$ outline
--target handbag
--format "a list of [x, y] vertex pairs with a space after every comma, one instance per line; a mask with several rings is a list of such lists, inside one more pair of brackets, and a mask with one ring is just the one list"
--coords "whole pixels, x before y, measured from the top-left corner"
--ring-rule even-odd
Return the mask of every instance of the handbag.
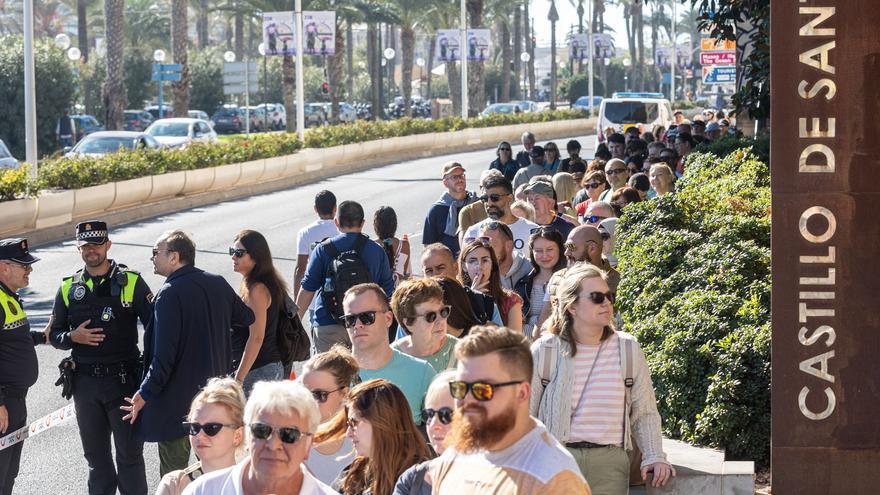
[[282, 363], [286, 365], [292, 362], [303, 361], [309, 359], [311, 345], [309, 337], [299, 316], [296, 305], [290, 297], [288, 296], [280, 310], [277, 332], [277, 344]]

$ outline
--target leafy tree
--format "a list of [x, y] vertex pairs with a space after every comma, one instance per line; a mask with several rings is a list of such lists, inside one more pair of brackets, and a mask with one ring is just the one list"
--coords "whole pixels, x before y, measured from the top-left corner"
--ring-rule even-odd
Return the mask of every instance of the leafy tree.
[[193, 53], [189, 61], [189, 68], [192, 85], [189, 108], [202, 110], [211, 115], [224, 102], [222, 71], [223, 64], [221, 52], [217, 49], [208, 49]]

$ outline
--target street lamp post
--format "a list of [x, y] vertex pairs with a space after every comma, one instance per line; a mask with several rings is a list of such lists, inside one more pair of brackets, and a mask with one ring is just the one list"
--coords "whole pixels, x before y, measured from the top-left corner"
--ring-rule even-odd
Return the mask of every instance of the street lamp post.
[[556, 22], [560, 19], [555, 4], [555, 0], [551, 0], [551, 4], [547, 19], [551, 22], [551, 73], [550, 110], [556, 110], [556, 92], [557, 72], [556, 49]]
[[[585, 11], [583, 5], [583, 0], [579, 0], [577, 8], [578, 22], [578, 34], [583, 34], [583, 18]], [[574, 53], [578, 61], [578, 72], [581, 72], [583, 67], [583, 63], [577, 53]], [[574, 72], [574, 67], [572, 67], [572, 72]], [[590, 43], [592, 43], [592, 39], [590, 39]]]
[[[523, 89], [522, 93], [527, 100], [528, 94], [527, 79], [528, 73], [524, 65], [523, 72], [523, 79], [522, 83], [523, 85]], [[526, 50], [520, 54], [520, 59], [525, 65], [529, 62], [531, 58], [530, 54]]]
[[[163, 103], [163, 89], [164, 83], [160, 78], [157, 82], [158, 86], [158, 105], [159, 119], [164, 118]], [[161, 49], [154, 50], [153, 57], [154, 61], [160, 64], [164, 62], [166, 55], [165, 51]]]
[[419, 97], [425, 98], [422, 90], [423, 86], [422, 87], [424, 75], [425, 58], [419, 57], [416, 61], [416, 65], [418, 66], [420, 71], [419, 86]]
[[267, 72], [267, 60], [266, 47], [265, 43], [260, 43], [258, 46], [258, 51], [261, 56], [263, 56], [263, 96], [264, 116], [263, 120], [264, 130], [268, 130], [268, 104], [267, 87], [268, 83]]
[[[383, 56], [384, 58], [382, 62], [383, 67], [388, 67], [389, 75], [388, 73], [389, 85], [389, 94], [393, 93], [394, 81], [394, 77], [393, 66], [390, 62], [395, 57], [396, 53], [394, 49], [388, 46], [383, 52]], [[393, 94], [392, 97], [393, 102]]]
[[677, 53], [676, 40], [677, 36], [676, 29], [676, 18], [677, 14], [676, 5], [676, 0], [671, 0], [672, 6], [671, 36], [672, 40], [671, 57], [672, 60], [670, 72], [670, 102], [675, 103], [675, 90], [676, 86], [675, 79], [675, 70], [677, 63]]
[[26, 161], [29, 165], [29, 173], [32, 179], [37, 179], [37, 154], [36, 109], [34, 63], [34, 0], [24, 0], [23, 5], [24, 37], [24, 88], [25, 100], [24, 104], [25, 110], [25, 139]]
[[304, 141], [304, 96], [303, 65], [303, 25], [302, 4], [302, 0], [295, 0], [295, 41], [296, 57], [295, 61], [296, 83], [297, 98], [296, 111], [296, 121], [298, 136], [301, 142]]
[[467, 82], [468, 64], [466, 52], [467, 42], [466, 5], [466, 0], [460, 0], [460, 45], [461, 81], [461, 93], [462, 105], [461, 103], [462, 118], [467, 120], [469, 111], [468, 110], [468, 86]]
[[589, 9], [588, 14], [589, 18], [588, 23], [588, 41], [588, 83], [589, 105], [589, 115], [592, 116], [594, 111], [594, 44], [595, 46], [594, 40], [592, 16], [593, 16], [593, 0], [589, 0]]
[[629, 91], [628, 82], [628, 78], [629, 80], [628, 74], [629, 68], [631, 64], [631, 60], [629, 58], [625, 58], [623, 61], [624, 68], [624, 74], [625, 86], [624, 91]]

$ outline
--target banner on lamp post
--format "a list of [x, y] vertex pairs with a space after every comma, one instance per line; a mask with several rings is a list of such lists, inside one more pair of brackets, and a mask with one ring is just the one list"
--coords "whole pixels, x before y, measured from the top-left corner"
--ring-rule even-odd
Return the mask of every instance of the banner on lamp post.
[[305, 54], [310, 55], [335, 55], [335, 25], [336, 15], [335, 11], [303, 11], [304, 46], [303, 49]]
[[294, 12], [267, 12], [263, 14], [263, 40], [266, 55], [295, 55], [295, 48], [294, 35], [295, 33]]
[[484, 61], [491, 58], [491, 33], [489, 29], [471, 29], [467, 30], [468, 50], [468, 61]]
[[[438, 29], [435, 45], [435, 61], [441, 63], [461, 61], [462, 48], [460, 45], [460, 30], [456, 29]], [[492, 54], [491, 41], [491, 33], [489, 29], [467, 29], [467, 60], [472, 61], [484, 61], [490, 59]]]

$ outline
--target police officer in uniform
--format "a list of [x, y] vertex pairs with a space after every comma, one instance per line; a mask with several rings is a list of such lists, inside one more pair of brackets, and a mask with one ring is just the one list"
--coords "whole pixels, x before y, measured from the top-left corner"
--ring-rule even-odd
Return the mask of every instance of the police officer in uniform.
[[[26, 426], [26, 396], [28, 389], [36, 382], [38, 374], [38, 362], [34, 346], [46, 342], [45, 333], [31, 331], [29, 321], [16, 292], [28, 285], [32, 265], [39, 259], [28, 253], [27, 239], [0, 239], [0, 315], [0, 437]], [[0, 450], [0, 495], [8, 495], [12, 493], [14, 482], [18, 473], [23, 441]]]
[[[122, 420], [125, 413], [118, 408], [126, 403], [122, 400], [136, 391], [142, 378], [138, 340], [137, 318], [147, 328], [153, 315], [152, 293], [140, 274], [108, 258], [107, 254], [111, 244], [105, 222], [89, 221], [76, 225], [76, 242], [85, 266], [74, 274], [63, 279], [54, 303], [50, 340], [54, 347], [72, 351], [72, 391], [84, 454], [89, 466], [89, 494], [115, 495], [117, 487], [122, 495], [146, 495], [147, 489], [142, 443], [134, 438], [131, 424]], [[110, 435], [112, 433], [116, 454], [116, 468], [111, 457]]]

